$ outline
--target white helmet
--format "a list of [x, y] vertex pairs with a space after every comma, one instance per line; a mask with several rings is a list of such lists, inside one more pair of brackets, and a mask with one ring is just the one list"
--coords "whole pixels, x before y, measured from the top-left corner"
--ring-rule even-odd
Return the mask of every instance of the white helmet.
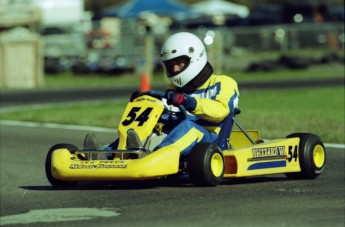
[[[202, 42], [198, 37], [193, 34], [186, 32], [181, 32], [173, 35], [168, 38], [162, 47], [161, 54], [161, 58], [169, 80], [173, 84], [178, 87], [183, 87], [198, 75], [207, 63], [207, 56], [205, 47]], [[171, 60], [175, 60], [177, 59], [184, 60], [185, 66], [183, 70], [179, 72], [174, 72], [170, 64], [169, 64]]]

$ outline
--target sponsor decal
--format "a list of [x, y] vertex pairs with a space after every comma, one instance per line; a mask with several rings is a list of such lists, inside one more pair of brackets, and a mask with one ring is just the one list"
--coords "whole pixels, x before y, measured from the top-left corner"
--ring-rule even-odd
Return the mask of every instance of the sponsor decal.
[[142, 96], [136, 99], [136, 101], [139, 101], [137, 102], [142, 101], [156, 102], [156, 99], [155, 99], [148, 97], [144, 97]]
[[117, 164], [113, 165], [107, 164], [109, 165], [105, 164], [96, 164], [92, 165], [82, 164], [71, 164], [69, 168], [72, 169], [97, 169], [104, 168], [108, 169], [115, 168], [127, 168], [127, 164]]
[[252, 148], [252, 158], [248, 159], [248, 161], [268, 160], [275, 159], [285, 159], [286, 157], [286, 155], [285, 146], [275, 146], [277, 147], [272, 147], [256, 148]]
[[103, 168], [107, 169], [120, 168], [127, 168], [127, 164], [125, 164], [123, 160], [112, 160], [108, 161], [100, 161], [100, 162], [96, 164], [95, 161], [83, 161], [79, 164], [71, 164], [69, 168], [72, 169], [99, 169]]
[[250, 165], [247, 170], [257, 170], [262, 169], [275, 168], [286, 167], [287, 163], [294, 162], [298, 162], [298, 146], [294, 145], [296, 146], [288, 146], [287, 150], [285, 146], [266, 147], [260, 148], [252, 148], [252, 158], [249, 158], [248, 161], [264, 161], [262, 162], [255, 163]]

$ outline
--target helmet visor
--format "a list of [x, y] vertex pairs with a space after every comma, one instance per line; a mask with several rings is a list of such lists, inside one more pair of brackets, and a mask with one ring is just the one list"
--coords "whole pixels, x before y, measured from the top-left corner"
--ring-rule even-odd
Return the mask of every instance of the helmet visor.
[[168, 77], [172, 77], [182, 72], [189, 66], [190, 62], [190, 57], [186, 56], [181, 56], [176, 58], [175, 58], [165, 61], [163, 61], [164, 66], [166, 70]]

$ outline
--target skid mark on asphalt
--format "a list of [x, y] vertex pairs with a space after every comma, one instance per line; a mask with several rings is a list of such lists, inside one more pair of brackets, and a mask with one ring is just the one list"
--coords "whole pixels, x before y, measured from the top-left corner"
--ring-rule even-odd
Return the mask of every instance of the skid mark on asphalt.
[[120, 214], [116, 209], [108, 208], [58, 208], [56, 209], [32, 210], [26, 213], [6, 216], [1, 217], [0, 220], [1, 225], [27, 224], [40, 223], [48, 223], [66, 221], [75, 221], [88, 220], [101, 217], [102, 218], [107, 218], [119, 216]]

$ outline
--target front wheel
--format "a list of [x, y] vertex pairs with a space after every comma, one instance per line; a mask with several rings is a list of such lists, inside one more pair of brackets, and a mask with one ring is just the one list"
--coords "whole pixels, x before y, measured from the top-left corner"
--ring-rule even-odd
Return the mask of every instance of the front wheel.
[[301, 172], [293, 173], [286, 173], [286, 177], [293, 179], [315, 179], [321, 174], [324, 169], [326, 161], [326, 155], [325, 148], [320, 138], [316, 135], [308, 133], [294, 133], [286, 137], [289, 138], [293, 138], [297, 137], [300, 138], [299, 147], [299, 161], [301, 169]]
[[198, 186], [216, 186], [222, 181], [224, 173], [225, 167], [224, 162], [224, 158], [221, 150], [215, 144], [209, 143], [198, 143], [192, 150], [189, 156], [188, 166], [188, 170], [192, 183]]
[[46, 157], [45, 166], [46, 175], [48, 180], [51, 184], [52, 185], [58, 188], [66, 188], [74, 186], [77, 182], [78, 181], [68, 181], [57, 179], [52, 175], [51, 161], [52, 153], [55, 151], [53, 150], [62, 149], [66, 149], [73, 153], [79, 149], [73, 145], [69, 144], [57, 144], [53, 146], [52, 146], [48, 152]]

